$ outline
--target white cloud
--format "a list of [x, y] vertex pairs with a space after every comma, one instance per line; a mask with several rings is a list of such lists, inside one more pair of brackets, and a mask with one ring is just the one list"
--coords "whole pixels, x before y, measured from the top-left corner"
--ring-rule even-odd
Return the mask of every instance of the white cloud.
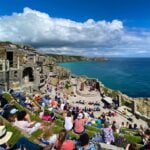
[[149, 54], [148, 46], [150, 45], [150, 32], [146, 31], [141, 32], [135, 31], [130, 31], [126, 29], [121, 21], [117, 20], [113, 20], [112, 22], [108, 22], [104, 20], [102, 21], [97, 21], [97, 22], [92, 19], [90, 19], [83, 23], [70, 20], [69, 19], [55, 18], [50, 17], [48, 14], [28, 8], [24, 8], [23, 13], [14, 13], [10, 16], [4, 16], [0, 17], [0, 41], [10, 41], [20, 43], [30, 44], [34, 47], [38, 48], [39, 50], [47, 52], [72, 54], [95, 55], [108, 55], [110, 54], [115, 56], [118, 55], [127, 55], [131, 56], [141, 54], [142, 50]]

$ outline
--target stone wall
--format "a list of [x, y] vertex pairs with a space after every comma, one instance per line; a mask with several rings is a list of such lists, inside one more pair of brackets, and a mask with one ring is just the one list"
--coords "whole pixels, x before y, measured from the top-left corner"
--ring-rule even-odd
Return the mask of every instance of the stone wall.
[[121, 106], [122, 104], [124, 107], [124, 105], [130, 108], [131, 108], [133, 114], [137, 115], [140, 118], [146, 121], [150, 121], [150, 98], [132, 98], [124, 94], [119, 91], [115, 91], [105, 87], [102, 83], [100, 83], [101, 87], [104, 91], [105, 94], [111, 97], [116, 98], [119, 100]]

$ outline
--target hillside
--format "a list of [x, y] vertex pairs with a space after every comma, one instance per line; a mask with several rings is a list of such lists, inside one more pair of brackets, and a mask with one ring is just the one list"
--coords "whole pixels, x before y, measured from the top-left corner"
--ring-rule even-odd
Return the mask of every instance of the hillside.
[[81, 56], [66, 55], [51, 54], [48, 54], [49, 57], [51, 61], [58, 62], [56, 63], [64, 62], [79, 61], [107, 61], [108, 59], [104, 57], [93, 57], [93, 58]]

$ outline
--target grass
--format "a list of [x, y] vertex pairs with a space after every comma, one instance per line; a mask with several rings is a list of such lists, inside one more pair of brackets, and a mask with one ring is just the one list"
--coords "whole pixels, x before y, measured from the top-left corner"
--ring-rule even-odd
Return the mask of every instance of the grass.
[[136, 144], [140, 144], [142, 142], [142, 138], [139, 136], [134, 136], [129, 134], [125, 134], [124, 137], [128, 142]]
[[62, 127], [63, 127], [64, 122], [62, 120], [58, 119], [54, 121], [55, 125]]
[[63, 129], [63, 127], [57, 126], [55, 125], [53, 129], [54, 133], [57, 134]]
[[30, 135], [32, 135], [32, 137], [37, 138], [43, 133], [43, 130], [39, 129]]
[[102, 131], [94, 126], [87, 126], [86, 124], [85, 129], [96, 133], [98, 133]]
[[[129, 130], [131, 129], [122, 128], [122, 132], [124, 133], [124, 139], [131, 143], [135, 143], [139, 145], [140, 144], [142, 140], [141, 137], [134, 135], [138, 132], [137, 131]], [[15, 133], [9, 141], [8, 143], [11, 145], [13, 145], [17, 142], [19, 138], [25, 136], [21, 134], [21, 131], [16, 128], [13, 127], [9, 122], [5, 121], [5, 124], [7, 128], [7, 130], [12, 132]], [[31, 112], [27, 109], [23, 107], [19, 104], [16, 102], [15, 101], [15, 106], [20, 110], [24, 110], [30, 115], [31, 119], [36, 121], [44, 123], [45, 125], [49, 125], [49, 123], [46, 123], [36, 115], [39, 113], [33, 113]], [[62, 115], [57, 114], [57, 120], [54, 121], [54, 133], [57, 134], [63, 129], [64, 119]], [[101, 129], [98, 129], [95, 124], [91, 126], [85, 126], [86, 131], [90, 137], [91, 138], [92, 138], [94, 134], [102, 132], [101, 131]], [[33, 141], [37, 140], [40, 135], [42, 134], [42, 130], [40, 129], [33, 133], [29, 139], [32, 141]], [[79, 137], [79, 135], [74, 133], [71, 131], [69, 131], [68, 134], [71, 139], [78, 139]], [[11, 102], [13, 99], [9, 93], [4, 93], [3, 95], [5, 99], [9, 102]], [[119, 134], [115, 133], [114, 132], [114, 136], [117, 138], [119, 138]]]

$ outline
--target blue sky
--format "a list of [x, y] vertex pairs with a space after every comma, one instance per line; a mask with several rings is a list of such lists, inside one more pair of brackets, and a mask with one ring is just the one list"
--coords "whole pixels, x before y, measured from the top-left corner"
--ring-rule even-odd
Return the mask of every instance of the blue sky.
[[122, 20], [126, 26], [130, 27], [134, 27], [149, 28], [150, 26], [150, 1], [148, 0], [10, 0], [1, 0], [0, 11], [0, 15], [10, 15], [14, 12], [22, 12], [23, 8], [26, 7], [30, 7], [31, 9], [35, 9], [44, 12], [48, 13], [51, 17], [65, 18], [70, 19], [76, 21], [81, 21], [81, 22], [85, 21], [90, 18], [92, 18], [95, 20], [105, 20], [110, 21], [114, 19]]
[[[0, 40], [3, 41], [8, 40], [19, 43], [31, 44], [33, 46], [37, 48], [41, 51], [53, 53], [81, 54], [86, 55], [94, 55], [123, 56], [142, 57], [146, 56], [150, 56], [150, 51], [149, 47], [150, 43], [150, 0], [0, 0], [1, 3], [0, 8]], [[40, 39], [35, 36], [39, 36], [42, 35]], [[31, 32], [34, 34], [31, 37]], [[22, 21], [25, 24], [21, 24]], [[37, 25], [40, 24], [40, 27]]]

